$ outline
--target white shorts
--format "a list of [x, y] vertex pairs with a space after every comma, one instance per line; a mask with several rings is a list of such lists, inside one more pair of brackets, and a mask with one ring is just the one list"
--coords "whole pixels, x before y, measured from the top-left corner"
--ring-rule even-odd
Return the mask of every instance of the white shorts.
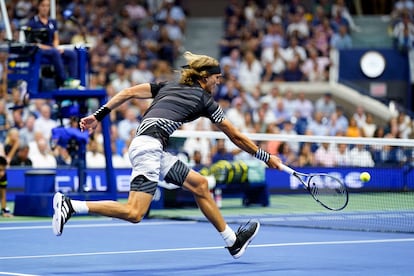
[[142, 135], [135, 137], [132, 141], [128, 151], [130, 160], [132, 166], [131, 181], [139, 175], [144, 175], [148, 180], [156, 182], [162, 181], [170, 169], [178, 160], [178, 158], [169, 153], [164, 151], [160, 141], [150, 136]]

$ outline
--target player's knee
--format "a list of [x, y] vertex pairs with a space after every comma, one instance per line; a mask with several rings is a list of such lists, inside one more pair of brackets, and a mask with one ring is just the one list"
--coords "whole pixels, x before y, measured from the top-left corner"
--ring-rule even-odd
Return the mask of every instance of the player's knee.
[[198, 196], [210, 196], [209, 190], [208, 187], [208, 182], [207, 178], [203, 177], [201, 177], [199, 182], [194, 191], [194, 194]]
[[143, 212], [139, 210], [129, 209], [127, 219], [130, 222], [136, 224], [140, 222], [141, 222], [145, 215], [145, 212]]

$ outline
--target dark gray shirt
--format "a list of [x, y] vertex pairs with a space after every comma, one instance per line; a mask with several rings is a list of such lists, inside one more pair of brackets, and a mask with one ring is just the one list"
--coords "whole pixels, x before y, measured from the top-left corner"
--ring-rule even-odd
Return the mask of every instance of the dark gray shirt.
[[224, 120], [224, 113], [222, 109], [209, 93], [204, 90], [198, 85], [191, 86], [175, 83], [164, 83], [154, 84], [151, 84], [151, 92], [154, 99], [151, 105], [145, 113], [141, 123], [137, 130], [137, 135], [148, 135], [156, 138], [160, 140], [164, 147], [167, 145], [169, 137], [173, 132], [185, 123], [192, 121], [201, 117], [207, 117], [214, 123], [219, 123]]

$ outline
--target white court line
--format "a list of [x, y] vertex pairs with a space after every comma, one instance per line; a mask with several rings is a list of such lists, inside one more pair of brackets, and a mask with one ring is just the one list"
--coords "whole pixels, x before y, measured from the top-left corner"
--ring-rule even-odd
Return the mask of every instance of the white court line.
[[7, 275], [22, 276], [36, 276], [38, 275], [30, 274], [17, 273], [7, 272], [1, 272], [0, 270], [0, 275]]
[[[192, 224], [196, 224], [196, 221], [162, 221], [158, 222], [143, 222], [139, 224], [126, 223], [124, 222], [120, 223], [116, 222], [112, 223], [104, 223], [72, 224], [65, 224], [65, 228], [90, 228], [111, 227], [124, 227], [128, 226], [128, 227], [132, 226], [136, 227], [139, 226], [143, 226], [166, 225], [171, 225]], [[41, 225], [39, 226], [16, 226], [4, 227], [0, 227], [0, 231], [19, 230], [26, 230], [43, 229], [47, 229], [51, 228], [51, 225]]]
[[[61, 254], [39, 255], [14, 256], [0, 257], [0, 260], [25, 259], [53, 258], [62, 257], [73, 257], [86, 256], [109, 255], [134, 254], [143, 253], [171, 252], [188, 251], [192, 251], [221, 250], [225, 247], [221, 246], [215, 246], [213, 247], [193, 247], [187, 248], [153, 249], [142, 250], [120, 251], [107, 251], [99, 252], [79, 253]], [[403, 239], [388, 239], [366, 240], [325, 241], [315, 242], [306, 242], [288, 243], [268, 244], [250, 245], [249, 247], [253, 248], [274, 247], [282, 247], [305, 246], [332, 245], [357, 244], [364, 244], [387, 243], [414, 242], [414, 238], [407, 238]]]

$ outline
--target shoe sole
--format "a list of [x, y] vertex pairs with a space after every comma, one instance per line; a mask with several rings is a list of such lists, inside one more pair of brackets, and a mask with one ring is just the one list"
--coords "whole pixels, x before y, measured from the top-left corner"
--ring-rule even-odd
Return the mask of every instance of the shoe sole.
[[57, 193], [54, 195], [53, 202], [54, 213], [52, 221], [52, 227], [53, 231], [56, 236], [60, 236], [62, 234], [61, 229], [62, 216], [61, 212], [62, 202], [63, 195], [61, 193]]
[[251, 242], [257, 234], [259, 230], [260, 226], [260, 224], [257, 220], [257, 227], [254, 233], [253, 234], [247, 241], [240, 250], [237, 254], [233, 255], [233, 258], [236, 259], [240, 258], [244, 253], [245, 252], [247, 247]]

